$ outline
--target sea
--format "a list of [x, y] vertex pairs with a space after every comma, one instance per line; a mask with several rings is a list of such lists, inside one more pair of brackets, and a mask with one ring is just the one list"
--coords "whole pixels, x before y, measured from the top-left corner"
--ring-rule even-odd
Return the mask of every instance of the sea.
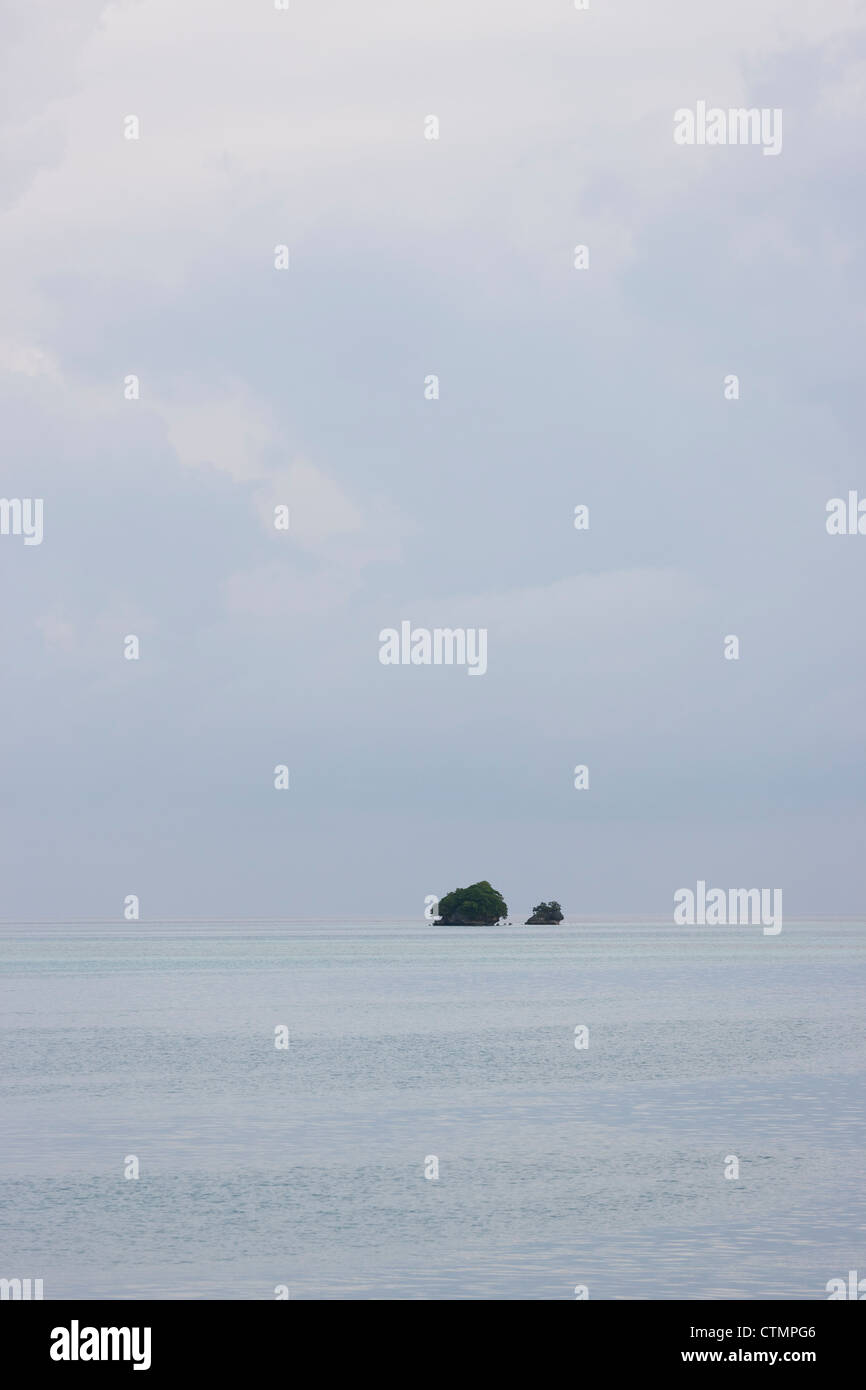
[[42, 1279], [44, 1299], [709, 1300], [827, 1299], [828, 1281], [866, 1275], [866, 1108], [866, 934], [863, 922], [786, 922], [777, 937], [753, 927], [683, 927], [651, 921], [566, 922], [558, 926], [441, 927], [421, 922], [204, 922], [0, 925], [0, 1143], [0, 1278]]

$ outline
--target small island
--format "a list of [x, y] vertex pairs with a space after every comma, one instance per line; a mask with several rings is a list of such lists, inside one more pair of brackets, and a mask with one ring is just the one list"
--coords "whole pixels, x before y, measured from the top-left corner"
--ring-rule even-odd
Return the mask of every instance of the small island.
[[466, 888], [458, 888], [447, 894], [439, 901], [437, 925], [494, 925], [507, 916], [507, 905], [499, 892], [487, 881], [481, 881]]
[[[485, 879], [467, 887], [453, 890], [439, 900], [437, 917], [433, 918], [437, 925], [495, 925], [508, 917], [508, 908], [502, 895]], [[556, 925], [564, 920], [563, 910], [559, 902], [553, 900], [537, 904], [524, 925]]]
[[543, 902], [537, 905], [525, 925], [536, 925], [559, 924], [563, 919], [564, 915], [560, 904], [553, 899], [549, 902]]

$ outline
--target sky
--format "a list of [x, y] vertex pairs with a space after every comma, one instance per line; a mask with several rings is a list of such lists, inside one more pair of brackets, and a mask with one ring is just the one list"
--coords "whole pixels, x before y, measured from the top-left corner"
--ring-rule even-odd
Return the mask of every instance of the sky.
[[[126, 895], [138, 895], [142, 921], [178, 917], [419, 917], [427, 896], [489, 878], [516, 915], [555, 897], [570, 916], [670, 915], [680, 886], [782, 888], [787, 916], [864, 914], [864, 640], [866, 536], [827, 534], [827, 501], [866, 489], [863, 444], [862, 128], [866, 109], [866, 7], [848, 0], [689, 1], [573, 0], [290, 0], [130, 0], [124, 3], [1, 1], [0, 124], [0, 394], [4, 435], [0, 497], [43, 500], [42, 543], [0, 534], [3, 787], [0, 920], [121, 919]], [[675, 113], [698, 106], [781, 110], [783, 147], [676, 144]], [[381, 631], [418, 628], [486, 629], [487, 667], [381, 664]], [[277, 505], [289, 506], [289, 530], [274, 527]]]

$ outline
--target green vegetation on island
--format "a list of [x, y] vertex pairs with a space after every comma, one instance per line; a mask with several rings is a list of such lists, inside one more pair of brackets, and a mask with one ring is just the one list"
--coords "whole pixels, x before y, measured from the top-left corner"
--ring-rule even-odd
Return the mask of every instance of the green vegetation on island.
[[527, 925], [558, 924], [563, 920], [564, 915], [560, 904], [554, 900], [540, 903], [533, 909], [532, 914], [525, 924]]
[[[455, 889], [439, 900], [437, 917], [433, 919], [438, 925], [494, 925], [508, 917], [508, 908], [501, 894], [488, 881], [484, 880], [466, 887]], [[536, 905], [525, 925], [542, 925], [559, 924], [565, 919], [560, 902], [552, 900]]]
[[445, 895], [439, 902], [437, 924], [442, 925], [494, 925], [507, 915], [507, 905], [499, 892], [487, 881], [481, 881], [466, 888], [459, 888]]

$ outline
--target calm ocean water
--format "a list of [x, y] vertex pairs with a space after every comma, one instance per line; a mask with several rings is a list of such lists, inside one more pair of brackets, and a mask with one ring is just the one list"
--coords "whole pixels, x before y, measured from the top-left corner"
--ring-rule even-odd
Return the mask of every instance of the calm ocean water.
[[[0, 928], [0, 1017], [3, 1031], [0, 1277], [43, 1277], [45, 1297], [270, 1299], [280, 1284], [295, 1298], [474, 1298], [573, 1299], [576, 1284], [588, 1286], [590, 1298], [826, 1298], [826, 1281], [866, 1267], [866, 1204], [863, 1186], [866, 952], [863, 924], [787, 925], [775, 939], [752, 927], [698, 928], [632, 924], [468, 929], [411, 924], [294, 927], [166, 926]], [[739, 1158], [740, 1179], [723, 1177], [728, 1155]], [[139, 1179], [123, 1178], [128, 1154], [139, 1159]], [[575, 1026], [589, 1027], [589, 1048], [575, 1048]], [[289, 1028], [289, 1050], [274, 1047], [279, 1024]], [[438, 1157], [439, 1179], [425, 1179], [427, 1156]]]

